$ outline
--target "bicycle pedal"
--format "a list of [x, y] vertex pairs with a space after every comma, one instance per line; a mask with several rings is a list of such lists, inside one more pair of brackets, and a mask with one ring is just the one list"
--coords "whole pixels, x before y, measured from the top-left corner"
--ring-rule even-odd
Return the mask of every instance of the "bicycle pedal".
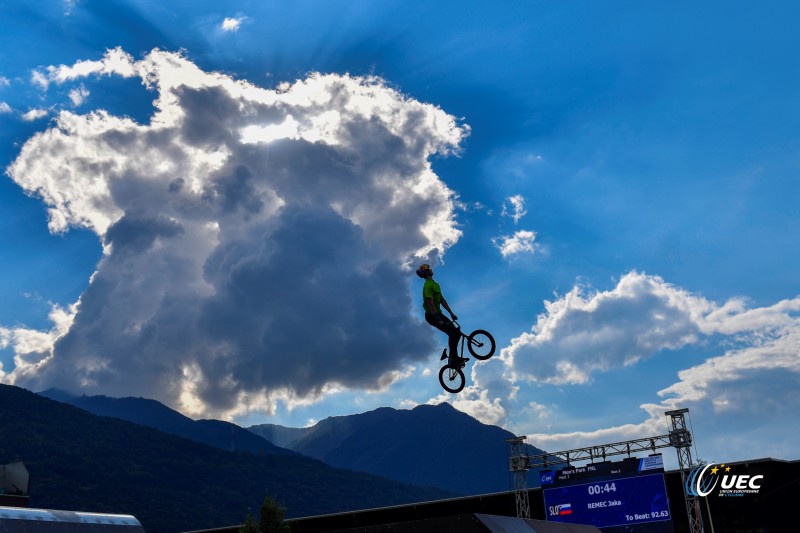
[[444, 349], [440, 358], [440, 360], [443, 360], [447, 358], [447, 351], [448, 350]]

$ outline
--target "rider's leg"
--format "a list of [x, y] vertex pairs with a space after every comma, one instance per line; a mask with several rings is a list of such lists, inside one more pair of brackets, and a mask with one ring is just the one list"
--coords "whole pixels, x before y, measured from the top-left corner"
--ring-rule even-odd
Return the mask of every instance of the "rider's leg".
[[425, 320], [432, 326], [438, 329], [441, 329], [436, 320], [434, 320], [434, 315], [431, 314], [427, 312], [425, 314]]
[[450, 358], [455, 358], [459, 356], [458, 350], [458, 346], [461, 339], [461, 334], [459, 330], [450, 324], [448, 324], [450, 331], [445, 331], [448, 335], [448, 342], [449, 352]]
[[443, 332], [448, 336], [448, 342], [449, 356], [451, 359], [459, 357], [458, 346], [462, 336], [460, 329], [454, 326], [451, 321], [447, 320], [445, 316], [440, 312], [437, 317], [426, 312], [425, 318], [428, 323]]
[[447, 334], [447, 346], [450, 352], [450, 360], [455, 361], [460, 356], [458, 352], [458, 343], [461, 342], [461, 330], [454, 326], [452, 322], [445, 317], [443, 313], [439, 313], [439, 317], [443, 325], [438, 328]]

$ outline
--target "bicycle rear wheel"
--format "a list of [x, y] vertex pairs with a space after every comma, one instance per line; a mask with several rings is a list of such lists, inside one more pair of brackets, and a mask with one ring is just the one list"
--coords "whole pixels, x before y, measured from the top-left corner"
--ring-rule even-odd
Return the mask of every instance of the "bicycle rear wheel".
[[451, 393], [457, 393], [464, 389], [465, 383], [465, 377], [461, 369], [455, 368], [445, 365], [440, 369], [439, 376], [439, 380], [442, 387], [447, 391]]
[[492, 335], [487, 331], [480, 329], [474, 331], [468, 336], [467, 341], [468, 349], [472, 356], [479, 360], [486, 360], [492, 357], [495, 351], [495, 341]]

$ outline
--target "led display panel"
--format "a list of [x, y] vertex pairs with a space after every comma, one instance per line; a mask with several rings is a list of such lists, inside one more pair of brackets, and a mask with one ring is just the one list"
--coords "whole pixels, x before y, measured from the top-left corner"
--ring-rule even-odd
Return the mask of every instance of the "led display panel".
[[569, 467], [556, 471], [542, 471], [541, 482], [544, 494], [546, 519], [550, 521], [593, 525], [608, 533], [626, 532], [647, 533], [673, 533], [673, 529], [666, 489], [662, 456], [658, 454], [644, 458], [631, 458], [618, 462], [597, 463], [579, 467]]

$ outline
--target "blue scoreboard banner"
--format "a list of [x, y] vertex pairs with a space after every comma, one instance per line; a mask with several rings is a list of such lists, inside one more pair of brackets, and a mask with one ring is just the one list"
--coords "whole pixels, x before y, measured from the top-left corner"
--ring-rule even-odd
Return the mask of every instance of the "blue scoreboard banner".
[[593, 525], [606, 531], [673, 532], [664, 476], [663, 460], [660, 454], [645, 458], [633, 458], [614, 463], [608, 462], [588, 465], [578, 468], [566, 468], [559, 471], [542, 471], [541, 476], [547, 520], [552, 521]]

